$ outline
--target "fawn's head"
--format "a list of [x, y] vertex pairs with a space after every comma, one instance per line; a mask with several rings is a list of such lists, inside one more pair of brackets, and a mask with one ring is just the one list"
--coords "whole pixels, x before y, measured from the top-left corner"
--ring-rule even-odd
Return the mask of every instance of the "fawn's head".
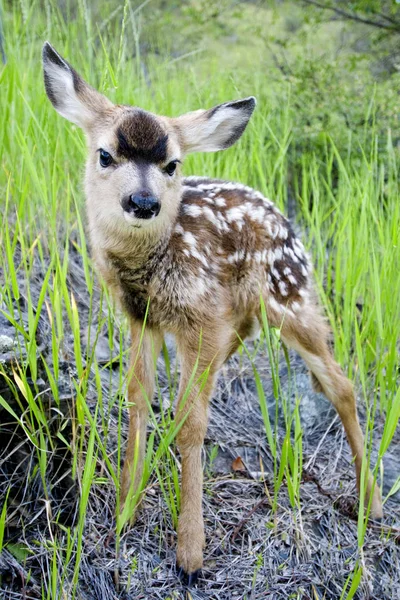
[[86, 83], [66, 61], [46, 42], [43, 48], [43, 61], [46, 92], [55, 109], [64, 117], [82, 128], [87, 136], [89, 152], [86, 170], [86, 187], [89, 215], [108, 229], [145, 231], [154, 226], [167, 226], [176, 216], [180, 200], [180, 166], [185, 154], [196, 151], [215, 151], [228, 148], [241, 136], [255, 107], [255, 99], [251, 97], [238, 101], [225, 103], [208, 110], [199, 110], [174, 118], [159, 116], [132, 106], [116, 105]]

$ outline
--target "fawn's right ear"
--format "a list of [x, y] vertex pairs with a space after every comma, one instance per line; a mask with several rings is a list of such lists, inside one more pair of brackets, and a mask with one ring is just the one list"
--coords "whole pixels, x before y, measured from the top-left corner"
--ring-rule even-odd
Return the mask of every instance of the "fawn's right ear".
[[48, 42], [45, 42], [42, 53], [44, 74], [44, 81], [47, 95], [56, 110], [64, 117], [85, 130], [90, 128], [94, 120], [100, 116], [105, 111], [113, 106], [109, 100], [86, 83], [78, 74], [56, 51]]

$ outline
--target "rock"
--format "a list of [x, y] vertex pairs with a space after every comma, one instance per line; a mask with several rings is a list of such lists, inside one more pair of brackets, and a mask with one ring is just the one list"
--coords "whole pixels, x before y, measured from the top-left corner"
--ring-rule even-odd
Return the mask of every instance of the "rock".
[[[22, 336], [12, 324], [11, 320], [7, 319], [3, 313], [0, 313], [0, 363], [5, 372], [9, 375], [12, 374], [12, 365], [17, 358], [20, 363], [24, 361], [26, 357], [26, 353], [25, 342]], [[3, 305], [3, 310], [5, 310]]]
[[109, 363], [112, 357], [108, 340], [102, 336], [98, 340], [95, 349], [95, 353], [96, 359], [99, 365], [103, 365]]
[[7, 335], [1, 334], [0, 335], [0, 354], [12, 351], [15, 343], [13, 339]]
[[115, 350], [115, 348], [110, 349], [109, 340], [107, 335], [99, 335], [96, 341], [96, 332], [94, 327], [89, 325], [84, 331], [82, 335], [82, 344], [85, 345], [89, 355], [93, 350], [93, 345], [96, 343], [94, 350], [96, 360], [99, 365], [105, 365], [111, 362], [116, 358], [118, 354]]
[[[291, 358], [291, 373], [289, 374], [286, 364], [281, 366], [280, 371], [280, 380], [282, 392], [282, 396], [286, 398], [288, 411], [290, 415], [295, 409], [297, 400], [299, 400], [299, 410], [301, 425], [305, 435], [320, 427], [323, 427], [333, 419], [336, 413], [334, 408], [324, 395], [313, 390], [308, 370], [299, 357], [293, 355]], [[275, 399], [273, 395], [268, 397], [268, 407], [271, 421], [275, 422]], [[285, 422], [285, 415], [283, 407], [283, 401], [279, 399], [278, 410], [278, 420], [283, 426]]]

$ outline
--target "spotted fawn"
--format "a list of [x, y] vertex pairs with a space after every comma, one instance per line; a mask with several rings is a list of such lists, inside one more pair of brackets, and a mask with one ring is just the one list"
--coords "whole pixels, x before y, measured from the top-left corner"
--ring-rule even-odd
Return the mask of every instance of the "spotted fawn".
[[[121, 487], [122, 501], [137, 493], [142, 479], [149, 402], [154, 394], [155, 361], [167, 332], [174, 335], [181, 366], [180, 384], [176, 409], [177, 441], [182, 463], [181, 506], [178, 529], [177, 560], [180, 575], [193, 584], [202, 566], [205, 541], [202, 507], [202, 448], [207, 426], [208, 405], [219, 369], [244, 339], [255, 332], [261, 321], [261, 298], [271, 327], [279, 327], [282, 340], [301, 355], [311, 371], [314, 387], [325, 394], [335, 407], [343, 423], [354, 459], [358, 486], [360, 482], [364, 441], [358, 418], [352, 385], [333, 358], [328, 343], [329, 329], [319, 307], [313, 285], [311, 265], [302, 244], [297, 238], [288, 220], [261, 193], [241, 184], [203, 177], [181, 177], [181, 163], [189, 152], [212, 152], [230, 147], [243, 133], [257, 103], [253, 97], [221, 104], [209, 110], [199, 110], [174, 118], [156, 115], [136, 107], [114, 104], [87, 84], [48, 42], [43, 49], [44, 78], [47, 95], [58, 113], [84, 130], [88, 144], [85, 184], [89, 233], [94, 260], [104, 281], [128, 316], [131, 334], [131, 374], [128, 392], [130, 423]], [[383, 516], [379, 489], [368, 474], [365, 493], [366, 501], [371, 500], [371, 515], [377, 518]], [[209, 377], [200, 383], [198, 377], [206, 371]]]

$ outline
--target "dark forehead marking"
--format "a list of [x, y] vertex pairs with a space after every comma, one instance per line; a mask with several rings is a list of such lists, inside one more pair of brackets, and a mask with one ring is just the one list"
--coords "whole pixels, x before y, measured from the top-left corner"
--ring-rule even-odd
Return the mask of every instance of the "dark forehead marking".
[[167, 157], [167, 150], [168, 136], [156, 118], [149, 113], [140, 109], [133, 109], [127, 113], [123, 120], [119, 125], [116, 132], [118, 144], [117, 149], [117, 154], [129, 160], [142, 159], [150, 162], [159, 163], [164, 162]]

